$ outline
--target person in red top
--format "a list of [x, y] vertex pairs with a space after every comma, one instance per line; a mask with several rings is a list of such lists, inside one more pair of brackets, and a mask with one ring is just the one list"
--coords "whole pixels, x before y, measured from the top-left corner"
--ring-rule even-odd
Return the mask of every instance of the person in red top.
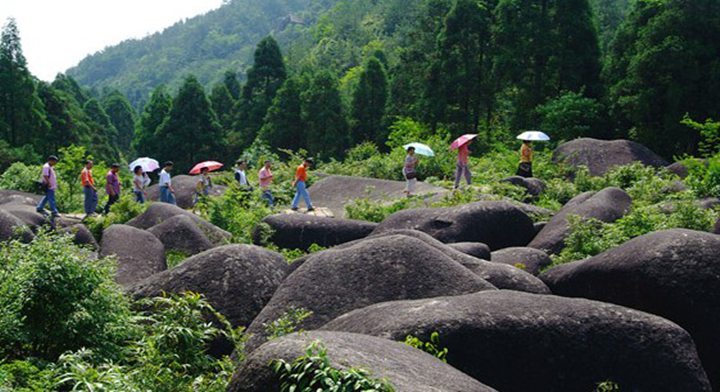
[[92, 160], [87, 160], [85, 163], [85, 167], [82, 171], [81, 176], [81, 182], [84, 193], [84, 207], [86, 218], [95, 214], [96, 209], [98, 202], [97, 189], [95, 186], [95, 182], [92, 173], [92, 169], [94, 165]]
[[463, 175], [464, 174], [468, 185], [471, 185], [471, 174], [468, 165], [468, 158], [470, 154], [468, 147], [471, 143], [470, 141], [469, 143], [465, 144], [458, 149], [458, 153], [457, 168], [455, 175], [455, 189], [459, 189], [460, 182]]
[[299, 205], [300, 199], [303, 198], [307, 207], [307, 212], [314, 211], [306, 186], [307, 178], [307, 169], [313, 165], [312, 159], [308, 158], [296, 169], [295, 182], [294, 180], [293, 185], [296, 189], [296, 193], [292, 203], [292, 210], [297, 212]]

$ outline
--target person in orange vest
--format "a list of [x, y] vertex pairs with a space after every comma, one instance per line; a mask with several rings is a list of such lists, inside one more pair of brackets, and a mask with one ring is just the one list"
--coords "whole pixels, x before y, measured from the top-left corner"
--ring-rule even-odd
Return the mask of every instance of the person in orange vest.
[[94, 165], [92, 160], [87, 160], [81, 174], [81, 182], [84, 193], [84, 207], [86, 218], [95, 215], [96, 209], [98, 202], [97, 189], [95, 186], [95, 182], [92, 174], [92, 170]]
[[311, 158], [306, 158], [302, 165], [298, 166], [296, 172], [295, 179], [292, 185], [296, 188], [296, 193], [292, 203], [291, 209], [294, 211], [298, 210], [300, 199], [303, 198], [307, 207], [307, 212], [314, 211], [306, 185], [308, 176], [307, 173], [307, 169], [312, 166], [313, 162]]

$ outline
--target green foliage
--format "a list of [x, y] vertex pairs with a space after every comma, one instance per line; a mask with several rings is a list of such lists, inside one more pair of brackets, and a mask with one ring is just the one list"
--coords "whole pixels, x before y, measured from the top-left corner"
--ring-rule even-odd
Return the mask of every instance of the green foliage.
[[188, 258], [188, 255], [183, 252], [179, 251], [169, 251], [165, 254], [166, 258], [167, 268], [170, 269], [176, 266], [184, 261]]
[[324, 159], [341, 157], [348, 146], [349, 140], [349, 126], [345, 114], [345, 109], [338, 88], [338, 81], [335, 75], [327, 70], [322, 70], [312, 76], [309, 86], [301, 95], [304, 102], [303, 119], [306, 126], [307, 148], [310, 154]]
[[596, 99], [584, 97], [581, 93], [566, 92], [557, 98], [549, 101], [544, 104], [539, 106], [536, 110], [540, 116], [540, 130], [557, 138], [563, 140], [571, 140], [585, 136], [602, 136], [603, 113], [604, 108]]
[[297, 330], [304, 320], [312, 315], [314, 313], [304, 308], [298, 308], [292, 305], [286, 309], [286, 310], [281, 317], [268, 324], [263, 324], [263, 326], [269, 335], [268, 335], [267, 340], [271, 340], [296, 332], [302, 332], [302, 330]]
[[98, 241], [102, 238], [102, 234], [104, 230], [115, 224], [124, 224], [145, 212], [149, 204], [148, 203], [142, 204], [137, 203], [133, 195], [128, 194], [121, 197], [119, 201], [111, 206], [109, 214], [100, 216], [89, 217], [85, 222], [87, 227]]
[[0, 189], [14, 190], [32, 193], [37, 193], [38, 191], [37, 181], [39, 181], [41, 170], [41, 166], [29, 166], [21, 162], [15, 162], [0, 176]]
[[0, 364], [0, 391], [5, 392], [43, 392], [51, 390], [54, 385], [53, 375], [53, 371], [49, 369], [42, 363], [36, 360], [28, 360], [24, 361], [18, 360], [14, 360], [6, 363]]
[[282, 148], [296, 151], [305, 146], [306, 142], [306, 132], [302, 116], [302, 109], [303, 103], [301, 99], [302, 85], [300, 80], [295, 77], [290, 77], [285, 82], [278, 92], [272, 104], [267, 113], [263, 127], [259, 135], [260, 140], [269, 146], [275, 148]]
[[117, 140], [112, 141], [121, 151], [128, 152], [134, 137], [135, 121], [135, 111], [124, 95], [117, 90], [114, 90], [103, 98], [102, 103], [106, 113], [117, 132]]
[[170, 113], [172, 106], [172, 99], [167, 93], [164, 85], [161, 84], [156, 87], [152, 93], [149, 103], [145, 105], [144, 109], [136, 128], [132, 147], [139, 156], [149, 156], [161, 149], [162, 138], [158, 131], [160, 127], [166, 120]]
[[440, 340], [439, 333], [435, 331], [431, 333], [430, 342], [425, 342], [411, 335], [408, 335], [403, 343], [410, 346], [420, 350], [424, 351], [446, 363], [447, 363], [447, 358], [448, 350], [446, 347], [442, 347]]
[[207, 203], [207, 207], [203, 212], [207, 220], [213, 224], [229, 232], [233, 235], [233, 242], [252, 243], [252, 238], [255, 228], [265, 217], [274, 214], [274, 209], [267, 206], [267, 203], [260, 199], [259, 193], [249, 193], [240, 189], [236, 184], [232, 184], [225, 194], [219, 197], [210, 198]]
[[368, 61], [359, 76], [359, 80], [352, 93], [352, 106], [351, 110], [352, 124], [351, 140], [354, 145], [367, 141], [373, 141], [379, 145], [383, 145], [387, 136], [383, 126], [388, 97], [387, 76], [384, 66], [376, 57], [372, 57]]
[[308, 345], [305, 355], [301, 356], [291, 363], [281, 359], [274, 360], [270, 365], [274, 372], [278, 375], [282, 392], [310, 392], [314, 391], [339, 392], [363, 391], [370, 392], [393, 392], [394, 388], [384, 381], [378, 381], [370, 378], [369, 373], [361, 369], [351, 368], [342, 370], [333, 367], [327, 355], [327, 351], [321, 342], [316, 341]]
[[699, 123], [695, 121], [686, 113], [685, 116], [681, 122], [681, 124], [686, 126], [700, 133], [701, 140], [699, 146], [699, 152], [701, 157], [709, 157], [718, 153], [720, 148], [720, 122], [716, 122], [711, 119], [707, 119], [704, 123]]
[[620, 392], [621, 390], [619, 384], [615, 382], [609, 380], [601, 382], [597, 384], [596, 392]]
[[709, 159], [705, 162], [693, 158], [689, 158], [682, 161], [688, 168], [689, 176], [684, 180], [686, 183], [698, 197], [720, 197], [720, 153]]
[[111, 359], [121, 355], [121, 345], [130, 334], [130, 315], [129, 304], [122, 294], [119, 286], [114, 282], [115, 270], [114, 262], [109, 259], [98, 259], [74, 246], [70, 236], [57, 236], [40, 232], [32, 242], [27, 244], [13, 241], [0, 246], [0, 337], [1, 357], [6, 358], [20, 358], [32, 356], [54, 361], [65, 351], [86, 347], [93, 350], [100, 356]]

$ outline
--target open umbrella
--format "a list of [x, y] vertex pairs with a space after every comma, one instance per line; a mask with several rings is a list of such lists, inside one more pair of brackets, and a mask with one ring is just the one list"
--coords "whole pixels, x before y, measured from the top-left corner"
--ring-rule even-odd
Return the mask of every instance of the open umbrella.
[[140, 166], [144, 171], [149, 173], [154, 171], [160, 168], [158, 161], [154, 159], [146, 157], [142, 157], [137, 159], [129, 164], [129, 168], [132, 173], [134, 171], [135, 167]]
[[479, 136], [476, 134], [465, 134], [454, 141], [451, 145], [449, 149], [452, 150], [457, 149], [469, 143], [473, 140], [477, 138]]
[[424, 144], [415, 142], [413, 143], [407, 144], [403, 146], [406, 150], [411, 147], [415, 148], [415, 152], [418, 154], [430, 157], [434, 157], [435, 155], [431, 148]]
[[546, 134], [542, 132], [538, 131], [527, 131], [518, 136], [517, 139], [525, 141], [548, 141], [552, 139]]
[[205, 161], [194, 166], [190, 172], [190, 174], [200, 174], [201, 170], [205, 168], [206, 168], [210, 171], [213, 171], [219, 169], [223, 167], [223, 164], [215, 161]]

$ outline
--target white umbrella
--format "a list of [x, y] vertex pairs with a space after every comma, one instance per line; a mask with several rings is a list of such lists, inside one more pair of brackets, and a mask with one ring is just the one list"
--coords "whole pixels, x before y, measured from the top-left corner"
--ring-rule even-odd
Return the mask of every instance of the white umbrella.
[[132, 162], [129, 166], [130, 171], [133, 172], [136, 166], [140, 166], [144, 172], [152, 172], [160, 168], [159, 162], [154, 159], [146, 157], [142, 157], [144, 158], [139, 158]]
[[424, 144], [415, 142], [416, 143], [413, 143], [407, 144], [403, 146], [406, 150], [411, 147], [415, 148], [415, 152], [418, 154], [427, 156], [432, 157], [436, 156], [435, 155], [432, 149], [428, 146]]
[[549, 136], [542, 132], [538, 131], [527, 131], [518, 136], [517, 139], [525, 141], [548, 141], [552, 139]]

